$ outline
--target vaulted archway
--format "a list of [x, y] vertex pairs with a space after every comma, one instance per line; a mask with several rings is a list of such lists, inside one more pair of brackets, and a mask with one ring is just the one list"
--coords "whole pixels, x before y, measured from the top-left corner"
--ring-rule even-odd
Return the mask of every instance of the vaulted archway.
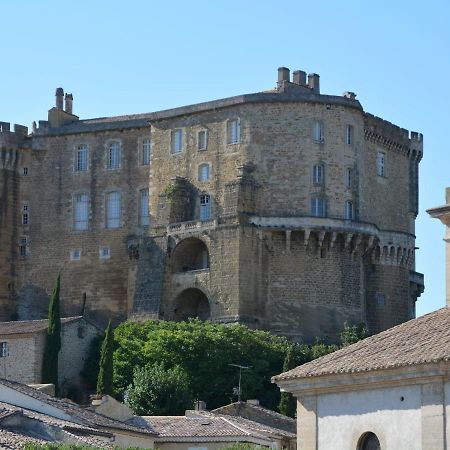
[[366, 432], [360, 439], [359, 445], [358, 446], [358, 450], [380, 450], [380, 443], [378, 437], [372, 432]]
[[175, 321], [185, 321], [191, 318], [197, 318], [201, 320], [208, 320], [210, 317], [210, 305], [207, 296], [200, 290], [196, 288], [188, 288], [180, 293], [175, 299], [173, 313]]
[[172, 255], [172, 272], [175, 273], [185, 272], [208, 269], [209, 267], [209, 256], [206, 244], [201, 240], [197, 238], [188, 238], [181, 241], [175, 248]]

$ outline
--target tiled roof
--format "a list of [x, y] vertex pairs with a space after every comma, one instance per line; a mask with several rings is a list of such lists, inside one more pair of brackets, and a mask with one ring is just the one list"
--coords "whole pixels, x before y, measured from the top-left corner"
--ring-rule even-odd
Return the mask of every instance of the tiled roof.
[[0, 449], [10, 450], [11, 449], [22, 449], [25, 445], [30, 443], [35, 444], [46, 444], [47, 442], [39, 439], [30, 437], [23, 434], [13, 432], [0, 428]]
[[95, 412], [87, 408], [83, 408], [77, 405], [48, 395], [42, 392], [25, 385], [15, 382], [3, 379], [0, 379], [0, 384], [8, 387], [38, 400], [59, 409], [76, 420], [76, 419], [85, 425], [95, 428], [100, 427], [123, 430], [139, 433], [154, 434], [154, 432], [150, 427], [145, 428], [127, 424], [110, 418]]
[[[41, 320], [13, 321], [7, 322], [0, 322], [0, 336], [16, 334], [20, 334], [33, 333], [41, 331], [47, 329], [48, 325], [48, 319], [43, 319]], [[77, 316], [75, 317], [61, 318], [61, 324], [63, 325], [72, 322], [77, 321], [83, 318], [82, 316]]]
[[285, 380], [343, 373], [365, 372], [369, 371], [444, 361], [450, 361], [450, 308], [445, 307], [434, 312], [394, 327], [349, 346], [271, 378], [275, 382]]

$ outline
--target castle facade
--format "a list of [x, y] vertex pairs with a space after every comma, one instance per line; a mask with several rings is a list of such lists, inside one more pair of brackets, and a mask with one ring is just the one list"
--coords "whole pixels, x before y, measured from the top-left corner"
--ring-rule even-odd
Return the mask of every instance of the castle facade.
[[179, 320], [194, 317], [229, 323], [237, 322], [305, 341], [318, 337], [335, 341], [344, 323], [365, 322], [373, 334], [414, 317], [416, 300], [423, 290], [423, 276], [415, 271], [415, 244], [414, 225], [418, 210], [418, 168], [423, 148], [422, 135], [401, 128], [365, 112], [351, 91], [338, 96], [320, 94], [319, 75], [296, 71], [279, 68], [276, 89], [146, 114], [83, 120], [73, 114], [73, 98], [58, 87], [55, 106], [49, 110], [48, 120], [34, 124], [31, 133], [23, 126], [0, 122], [0, 316], [1, 320], [45, 318], [49, 292], [60, 269], [63, 315], [79, 315], [85, 302], [86, 314], [95, 320], [135, 318]]

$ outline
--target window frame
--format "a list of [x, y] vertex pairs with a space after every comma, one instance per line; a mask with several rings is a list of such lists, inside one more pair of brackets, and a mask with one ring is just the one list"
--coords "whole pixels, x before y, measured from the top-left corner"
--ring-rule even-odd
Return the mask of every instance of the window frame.
[[353, 145], [354, 139], [354, 128], [351, 124], [347, 124], [345, 130], [345, 144], [348, 145]]
[[378, 150], [377, 152], [376, 159], [376, 168], [377, 176], [384, 178], [386, 178], [386, 153]]
[[22, 214], [21, 221], [23, 226], [28, 226], [30, 222], [29, 221], [29, 207], [28, 203], [24, 203], [22, 206]]
[[[182, 128], [178, 128], [171, 130], [171, 143], [170, 147], [172, 156], [173, 155], [177, 155], [182, 153], [183, 151], [183, 132]], [[179, 136], [179, 142], [177, 142], [177, 140], [176, 136]], [[177, 144], [179, 144], [179, 149], [177, 145]]]
[[[105, 198], [105, 228], [110, 229], [114, 229], [121, 228], [122, 224], [122, 193], [118, 190], [113, 190], [106, 193]], [[116, 207], [110, 203], [112, 194], [117, 194]], [[112, 215], [113, 211], [117, 211], [117, 215]]]
[[[197, 150], [200, 151], [206, 151], [208, 147], [208, 142], [209, 134], [207, 129], [202, 129], [197, 132]], [[200, 146], [201, 142], [200, 135], [203, 134], [204, 134], [204, 146]]]
[[351, 200], [346, 200], [344, 206], [344, 219], [347, 220], [354, 220], [355, 216], [354, 209], [354, 202]]
[[325, 169], [324, 164], [320, 163], [319, 164], [315, 164], [313, 167], [313, 184], [319, 186], [321, 186], [325, 184]]
[[145, 166], [149, 166], [151, 161], [152, 153], [152, 143], [151, 138], [144, 138], [141, 143], [141, 152], [140, 165]]
[[[102, 246], [100, 247], [99, 248], [99, 259], [110, 259], [111, 257], [111, 250], [109, 246]], [[106, 249], [106, 253], [105, 251]]]
[[[87, 172], [89, 169], [89, 149], [87, 144], [78, 144], [76, 147], [75, 151], [74, 160], [74, 172], [80, 173], [83, 172]], [[81, 160], [84, 162], [84, 166], [81, 164], [80, 166], [80, 159], [79, 155], [84, 153], [84, 160]]]
[[9, 356], [9, 345], [8, 341], [3, 341], [1, 342], [0, 343], [0, 358], [7, 357]]
[[[89, 230], [90, 201], [89, 193], [85, 192], [81, 192], [73, 194], [73, 222], [72, 227], [74, 231], [84, 231]], [[83, 220], [77, 217], [79, 211], [77, 207], [80, 203], [85, 205], [85, 219]], [[82, 198], [85, 197], [87, 201], [78, 201], [78, 198]], [[84, 227], [79, 225], [84, 223], [85, 225]]]
[[[118, 170], [122, 168], [122, 144], [120, 140], [112, 140], [107, 143], [106, 159], [106, 166], [107, 170]], [[116, 158], [113, 157], [113, 150], [117, 151]]]
[[[211, 177], [211, 165], [208, 163], [201, 163], [200, 165], [199, 163], [198, 169], [197, 180], [200, 182], [209, 182]], [[207, 170], [206, 178], [203, 177], [202, 169], [204, 168], [208, 169]]]
[[[82, 253], [82, 249], [72, 249], [70, 252], [70, 261], [80, 261], [81, 259]], [[78, 251], [78, 255], [77, 253]]]
[[353, 186], [353, 177], [354, 171], [352, 167], [346, 167], [345, 172], [345, 185], [347, 189], [351, 189]]
[[203, 221], [210, 220], [212, 216], [211, 199], [211, 195], [206, 193], [204, 193], [199, 196], [199, 217], [200, 221]]
[[[312, 196], [310, 200], [310, 212], [312, 217], [324, 218], [327, 217], [327, 209], [326, 198], [322, 196]], [[320, 210], [322, 210], [322, 214], [320, 214]]]
[[[139, 216], [138, 221], [140, 226], [149, 226], [150, 224], [150, 205], [149, 207], [150, 193], [149, 188], [141, 188], [138, 193], [139, 197], [138, 202], [139, 200]], [[144, 192], [146, 192], [146, 201], [144, 204]], [[144, 214], [145, 210], [144, 206], [146, 205], [146, 214]]]
[[20, 257], [24, 257], [28, 256], [29, 252], [28, 237], [26, 236], [20, 236], [19, 239], [19, 255]]
[[324, 125], [322, 121], [320, 120], [316, 120], [313, 122], [312, 133], [312, 138], [315, 143], [324, 143]]
[[228, 119], [226, 123], [226, 141], [227, 145], [233, 145], [240, 144], [241, 142], [241, 123], [240, 118], [236, 118], [232, 119]]

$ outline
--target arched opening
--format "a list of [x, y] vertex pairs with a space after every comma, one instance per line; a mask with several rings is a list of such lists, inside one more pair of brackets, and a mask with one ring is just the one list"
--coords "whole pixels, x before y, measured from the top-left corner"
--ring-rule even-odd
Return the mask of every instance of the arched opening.
[[174, 321], [185, 321], [191, 318], [197, 318], [201, 320], [208, 320], [210, 317], [210, 307], [208, 299], [204, 293], [200, 290], [195, 288], [188, 288], [180, 293], [176, 298], [174, 302]]
[[209, 267], [209, 259], [208, 250], [204, 242], [196, 238], [187, 238], [179, 243], [173, 252], [172, 261], [172, 272], [175, 273], [185, 272], [208, 269]]
[[381, 449], [379, 440], [375, 434], [371, 432], [366, 432], [360, 439], [358, 447], [358, 450], [379, 450]]

